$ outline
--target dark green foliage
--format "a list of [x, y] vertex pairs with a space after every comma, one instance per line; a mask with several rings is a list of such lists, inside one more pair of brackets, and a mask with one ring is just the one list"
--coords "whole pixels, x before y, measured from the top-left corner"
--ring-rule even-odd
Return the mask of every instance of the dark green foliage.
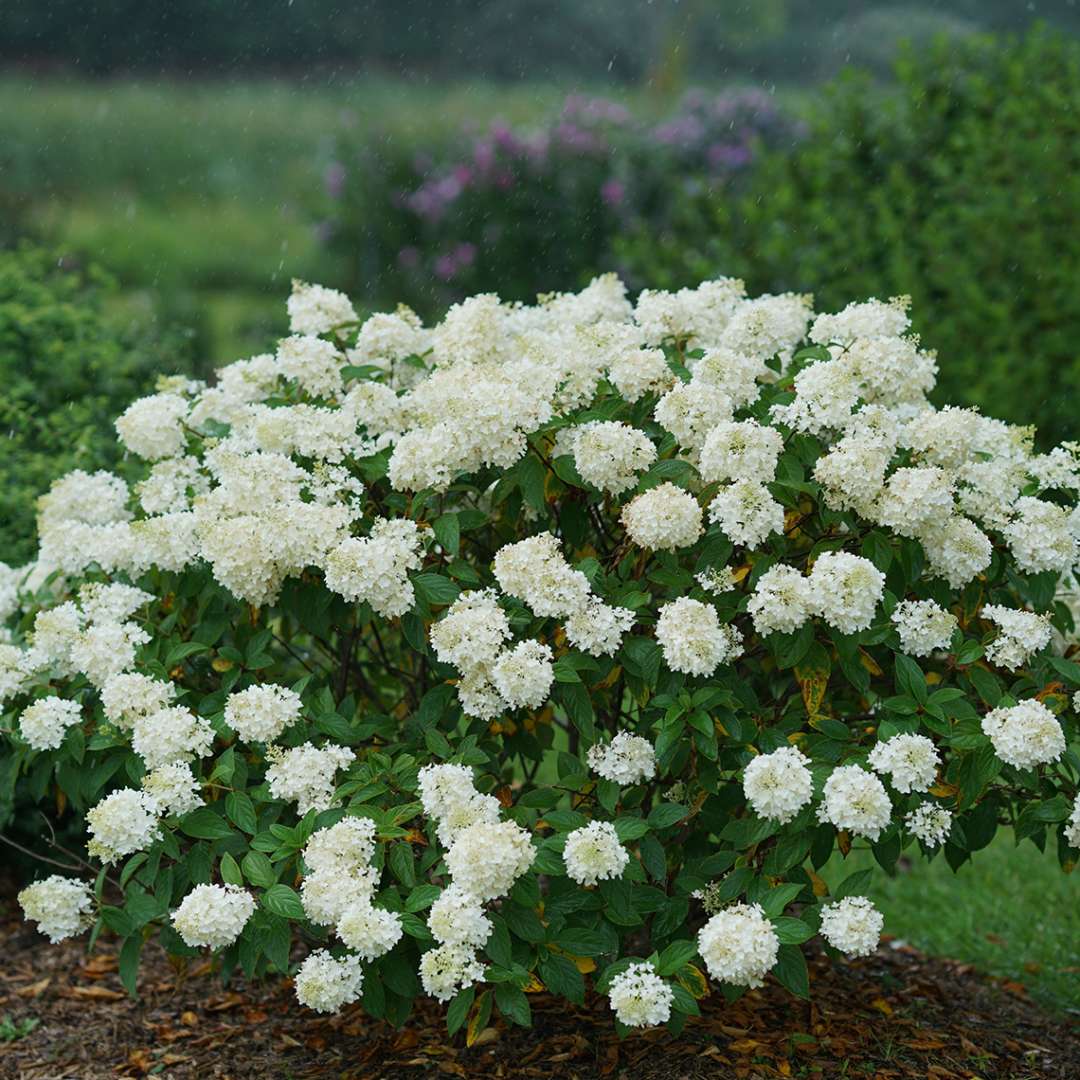
[[111, 420], [136, 396], [151, 389], [157, 372], [174, 370], [184, 364], [185, 352], [179, 340], [150, 343], [145, 328], [124, 323], [106, 313], [104, 302], [111, 288], [109, 279], [95, 268], [69, 265], [52, 252], [25, 247], [17, 251], [0, 251], [0, 560], [15, 565], [30, 558], [34, 551], [35, 500], [55, 478], [72, 469], [115, 468], [120, 462]]
[[1044, 28], [1020, 40], [970, 39], [907, 55], [897, 68], [900, 86], [894, 95], [875, 90], [867, 77], [848, 76], [832, 87], [813, 117], [810, 136], [789, 155], [777, 153], [760, 163], [749, 193], [735, 203], [710, 197], [684, 201], [680, 218], [659, 238], [645, 230], [625, 246], [628, 261], [668, 286], [722, 273], [745, 277], [750, 291], [813, 291], [817, 310], [835, 310], [855, 297], [911, 295], [914, 328], [940, 356], [939, 401], [968, 402], [1012, 422], [1038, 422], [1044, 446], [1079, 435], [1075, 404], [1080, 387], [1080, 237], [1074, 225], [1080, 217], [1080, 45]]

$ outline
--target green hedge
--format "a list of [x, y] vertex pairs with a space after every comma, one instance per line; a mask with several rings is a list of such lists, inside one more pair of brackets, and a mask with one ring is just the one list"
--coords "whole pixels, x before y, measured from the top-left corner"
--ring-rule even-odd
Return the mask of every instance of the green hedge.
[[113, 285], [97, 268], [70, 265], [54, 252], [25, 247], [12, 251], [0, 251], [0, 535], [0, 560], [16, 565], [34, 555], [35, 500], [56, 477], [74, 468], [91, 469], [118, 466], [115, 435], [110, 422], [126, 401], [152, 387], [156, 372], [187, 368], [187, 349], [179, 336], [158, 333], [152, 346], [146, 328], [109, 314], [105, 305]]
[[830, 88], [811, 120], [811, 135], [790, 154], [773, 154], [760, 164], [749, 192], [736, 202], [705, 198], [685, 201], [675, 224], [658, 237], [643, 231], [624, 244], [623, 257], [666, 285], [685, 284], [719, 272], [743, 276], [750, 291], [813, 291], [818, 310], [832, 310], [856, 296], [911, 294], [915, 328], [940, 358], [939, 401], [963, 399], [1014, 422], [1038, 421], [1046, 444], [1080, 435], [1075, 413], [1080, 383], [1080, 59], [1080, 43], [1039, 28], [1022, 39], [986, 38], [944, 42], [898, 64], [899, 91], [883, 96], [866, 76], [846, 76]]

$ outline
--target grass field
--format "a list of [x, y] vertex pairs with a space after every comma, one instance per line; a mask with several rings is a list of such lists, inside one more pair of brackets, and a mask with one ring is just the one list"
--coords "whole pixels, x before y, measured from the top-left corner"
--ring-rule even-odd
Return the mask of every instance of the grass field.
[[[1063, 874], [1053, 850], [1041, 854], [1029, 840], [1016, 847], [1010, 831], [1002, 830], [994, 842], [954, 873], [941, 855], [929, 863], [917, 855], [890, 880], [877, 867], [868, 893], [885, 915], [885, 931], [926, 951], [970, 963], [983, 972], [1021, 982], [1035, 999], [1054, 1007], [1080, 1011], [1080, 915], [1076, 874]], [[846, 861], [835, 856], [826, 868], [826, 879], [836, 883], [855, 870], [876, 865], [868, 852], [853, 851]]]

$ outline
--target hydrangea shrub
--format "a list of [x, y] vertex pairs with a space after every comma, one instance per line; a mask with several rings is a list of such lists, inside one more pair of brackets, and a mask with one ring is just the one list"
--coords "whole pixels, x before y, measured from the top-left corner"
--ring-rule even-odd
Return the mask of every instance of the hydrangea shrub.
[[22, 908], [52, 940], [105, 927], [122, 937], [121, 976], [134, 989], [140, 949], [151, 936], [179, 958], [214, 949], [224, 973], [293, 975], [300, 1003], [325, 1012], [359, 1000], [368, 1013], [400, 1023], [419, 994], [446, 1001], [448, 1029], [477, 1032], [496, 1010], [513, 1023], [530, 1023], [529, 994], [543, 988], [580, 1004], [590, 989], [607, 995], [618, 1025], [684, 1024], [711, 990], [733, 997], [773, 975], [798, 996], [809, 992], [803, 946], [819, 935], [829, 948], [858, 957], [876, 948], [883, 920], [866, 896], [870, 871], [847, 874], [832, 890], [819, 872], [834, 853], [869, 847], [885, 873], [906, 853], [962, 865], [1005, 825], [1072, 865], [1080, 842], [1072, 571], [1078, 558], [1080, 447], [1033, 453], [1032, 433], [963, 409], [928, 406], [938, 362], [910, 334], [905, 300], [869, 301], [817, 316], [807, 295], [750, 297], [730, 278], [675, 293], [644, 291], [633, 305], [610, 275], [528, 307], [475, 295], [428, 328], [406, 308], [359, 322], [343, 294], [297, 282], [289, 303], [292, 333], [272, 353], [228, 365], [209, 386], [173, 377], [116, 420], [121, 444], [145, 465], [133, 487], [106, 472], [68, 474], [38, 502], [38, 558], [3, 574], [0, 601], [9, 629], [0, 651], [6, 777], [85, 820], [88, 875], [44, 877], [21, 893]]

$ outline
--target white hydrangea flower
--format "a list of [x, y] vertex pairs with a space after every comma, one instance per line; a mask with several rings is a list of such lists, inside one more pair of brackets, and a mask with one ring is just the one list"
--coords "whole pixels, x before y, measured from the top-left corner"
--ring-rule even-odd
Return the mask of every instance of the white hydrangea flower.
[[1070, 815], [1065, 825], [1065, 838], [1070, 847], [1075, 848], [1080, 848], [1080, 795], [1078, 795], [1074, 802]]
[[140, 608], [154, 601], [154, 596], [144, 590], [121, 583], [102, 583], [94, 582], [83, 585], [79, 591], [79, 605], [86, 620], [91, 623], [112, 622], [122, 622]]
[[810, 580], [796, 568], [780, 562], [767, 570], [758, 580], [747, 606], [757, 632], [764, 635], [773, 632], [790, 633], [800, 628], [812, 614], [816, 605], [815, 596]]
[[337, 924], [337, 933], [342, 942], [362, 959], [372, 961], [390, 951], [402, 937], [404, 933], [400, 914], [372, 906], [369, 900], [365, 899], [350, 904], [342, 914]]
[[709, 675], [720, 665], [731, 662], [742, 653], [742, 637], [737, 628], [729, 624], [721, 624], [713, 606], [687, 597], [682, 597], [662, 606], [659, 611], [656, 627], [656, 639], [662, 649], [665, 661], [672, 670], [697, 676]]
[[345, 1005], [357, 1001], [362, 990], [363, 974], [360, 958], [351, 954], [337, 959], [326, 950], [316, 950], [306, 958], [296, 974], [294, 984], [295, 992], [299, 1003], [321, 1013], [336, 1013]]
[[81, 632], [72, 644], [70, 652], [71, 662], [75, 669], [82, 672], [96, 688], [102, 688], [109, 679], [131, 667], [134, 662], [137, 647], [149, 641], [151, 636], [139, 626], [131, 622], [105, 622], [91, 625]]
[[432, 646], [438, 659], [464, 671], [493, 663], [511, 634], [508, 618], [497, 602], [497, 595], [494, 588], [463, 592], [450, 606], [442, 618], [431, 625], [429, 635]]
[[809, 578], [809, 586], [812, 591], [816, 610], [829, 625], [846, 634], [851, 634], [868, 628], [873, 621], [875, 612], [884, 592], [885, 577], [869, 559], [846, 552], [824, 552], [815, 562]]
[[887, 792], [878, 777], [856, 765], [844, 765], [834, 769], [826, 781], [823, 790], [823, 801], [818, 811], [819, 820], [833, 824], [836, 828], [875, 841], [890, 823], [892, 807]]
[[614, 827], [610, 822], [594, 821], [567, 834], [563, 856], [568, 875], [571, 879], [582, 885], [596, 885], [600, 879], [612, 879], [620, 877], [629, 860], [629, 854], [620, 842]]
[[37, 923], [39, 931], [54, 944], [81, 933], [93, 923], [94, 896], [87, 883], [73, 878], [66, 878], [60, 875], [53, 875], [28, 886], [19, 892], [17, 899], [26, 919]]
[[352, 602], [367, 602], [383, 618], [393, 618], [403, 614], [415, 604], [415, 593], [406, 573], [420, 568], [421, 562], [419, 555], [420, 537], [415, 523], [405, 518], [379, 519], [372, 527], [367, 538], [348, 537], [326, 555], [325, 572], [327, 587]]
[[747, 478], [721, 488], [709, 505], [709, 517], [735, 545], [755, 548], [771, 535], [783, 532], [785, 516], [783, 507], [771, 494], [765, 484]]
[[457, 883], [451, 883], [441, 892], [432, 905], [428, 917], [428, 926], [435, 939], [441, 944], [473, 949], [478, 949], [486, 943], [492, 931], [492, 923], [487, 917], [480, 902]]
[[743, 787], [747, 800], [758, 815], [785, 824], [793, 819], [812, 798], [813, 787], [808, 758], [794, 746], [787, 746], [767, 754], [761, 754], [751, 760], [744, 770]]
[[788, 405], [773, 405], [769, 411], [774, 420], [788, 425], [797, 431], [813, 434], [820, 434], [829, 430], [841, 431], [850, 421], [852, 412], [860, 396], [860, 385], [853, 365], [841, 359], [821, 360], [799, 371], [794, 380], [795, 400]]
[[991, 541], [971, 520], [960, 515], [953, 515], [947, 522], [926, 531], [919, 538], [928, 559], [931, 572], [943, 578], [954, 588], [960, 588], [973, 579], [990, 565], [993, 547]]
[[420, 961], [419, 972], [424, 992], [441, 1001], [449, 1001], [460, 991], [484, 979], [485, 967], [472, 948], [450, 944], [442, 944], [422, 954]]
[[189, 760], [203, 757], [210, 753], [214, 738], [214, 733], [209, 721], [196, 715], [184, 706], [170, 706], [148, 715], [140, 717], [134, 721], [132, 735], [132, 748], [143, 760], [149, 770], [170, 762]]
[[254, 901], [250, 894], [237, 885], [200, 884], [194, 887], [184, 898], [171, 917], [172, 924], [185, 943], [192, 947], [208, 947], [215, 950], [232, 944], [239, 936], [255, 909]]
[[298, 694], [288, 688], [272, 684], [252, 685], [244, 690], [230, 694], [226, 701], [224, 713], [225, 722], [244, 741], [270, 743], [279, 737], [285, 729], [297, 721], [301, 713], [301, 700]]
[[333, 344], [314, 335], [296, 334], [280, 341], [278, 345], [277, 361], [281, 371], [286, 377], [292, 379], [309, 394], [319, 397], [332, 397], [341, 393], [343, 386], [340, 370], [346, 361]]
[[101, 697], [104, 713], [107, 719], [122, 728], [131, 728], [138, 719], [158, 712], [167, 707], [176, 699], [176, 689], [174, 685], [136, 672], [123, 672], [110, 677], [101, 688]]
[[530, 868], [536, 855], [529, 833], [512, 821], [498, 822], [479, 822], [460, 830], [445, 856], [446, 866], [454, 881], [481, 901], [493, 899], [509, 892], [516, 880]]
[[828, 452], [819, 457], [814, 467], [814, 478], [822, 487], [823, 499], [830, 508], [838, 510], [853, 510], [868, 518], [873, 512], [884, 487], [886, 473], [893, 449], [876, 439], [863, 438], [847, 435], [832, 446]]
[[554, 676], [551, 648], [547, 645], [534, 640], [526, 640], [503, 652], [491, 667], [491, 681], [510, 708], [538, 708], [546, 701]]
[[623, 508], [621, 519], [631, 539], [640, 546], [656, 550], [672, 551], [693, 545], [702, 533], [702, 510], [693, 496], [668, 481], [637, 496]]
[[550, 533], [545, 532], [502, 547], [495, 556], [494, 573], [503, 591], [522, 600], [538, 617], [564, 617], [579, 611], [585, 604], [590, 594], [590, 586], [584, 574], [570, 566], [563, 555], [559, 540]]
[[1015, 518], [1001, 530], [1020, 569], [1032, 573], [1047, 571], [1068, 572], [1077, 561], [1078, 553], [1077, 541], [1071, 530], [1068, 511], [1054, 504], [1032, 497], [1021, 497], [1014, 505]]
[[125, 856], [144, 850], [160, 838], [157, 803], [149, 794], [135, 789], [120, 789], [105, 797], [86, 813], [87, 827], [91, 837], [87, 847], [89, 854], [107, 864], [113, 863]]
[[284, 750], [274, 746], [268, 747], [267, 758], [270, 765], [266, 772], [266, 779], [272, 796], [286, 801], [296, 801], [301, 816], [311, 809], [324, 810], [332, 806], [336, 771], [348, 767], [355, 758], [354, 752], [348, 748], [332, 744], [317, 748], [308, 741], [300, 746]]
[[655, 421], [673, 435], [682, 448], [693, 451], [701, 449], [709, 432], [719, 424], [731, 420], [733, 415], [733, 404], [730, 397], [717, 386], [701, 382], [679, 383], [660, 398], [654, 412]]
[[923, 657], [949, 646], [952, 636], [958, 625], [957, 617], [931, 600], [902, 600], [893, 611], [890, 618], [897, 630], [903, 652], [911, 656]]
[[610, 421], [592, 421], [573, 429], [573, 457], [578, 472], [583, 479], [603, 491], [617, 495], [637, 484], [638, 474], [648, 469], [657, 456], [656, 448], [645, 433], [625, 423]]
[[1048, 617], [1030, 612], [1008, 608], [1001, 605], [984, 605], [979, 613], [981, 617], [996, 624], [999, 629], [997, 636], [985, 646], [985, 655], [990, 662], [1011, 671], [1017, 670], [1051, 641], [1052, 628]]
[[356, 314], [348, 298], [341, 292], [315, 284], [309, 284], [294, 278], [292, 285], [292, 291], [286, 305], [290, 321], [290, 329], [293, 333], [303, 335], [317, 335], [325, 333], [342, 324], [356, 322]]
[[199, 784], [189, 763], [176, 761], [158, 766], [143, 777], [142, 789], [154, 801], [160, 814], [182, 816], [204, 804]]
[[950, 475], [939, 466], [898, 468], [886, 482], [877, 507], [877, 521], [902, 536], [915, 537], [926, 530], [934, 528], [948, 520], [954, 511], [953, 485]]
[[850, 345], [858, 338], [898, 337], [906, 332], [910, 325], [907, 309], [910, 305], [910, 297], [903, 296], [890, 299], [887, 303], [873, 298], [866, 301], [849, 303], [840, 313], [819, 315], [813, 320], [808, 339], [817, 344], [831, 344]]
[[649, 349], [635, 349], [622, 352], [612, 359], [609, 366], [608, 377], [620, 394], [629, 402], [633, 403], [649, 393], [663, 394], [675, 384], [676, 376], [670, 367], [662, 350], [653, 348]]
[[933, 849], [945, 843], [951, 831], [953, 816], [949, 810], [930, 802], [921, 804], [905, 816], [905, 827], [928, 848]]
[[704, 591], [717, 595], [733, 590], [737, 587], [739, 579], [729, 567], [718, 568], [709, 567], [695, 575], [695, 580]]
[[996, 754], [1005, 763], [1020, 769], [1026, 769], [1057, 760], [1065, 752], [1066, 746], [1064, 735], [1058, 718], [1041, 702], [1034, 699], [1027, 699], [1011, 707], [1000, 707], [987, 712], [982, 721], [982, 730], [990, 739]]
[[589, 748], [586, 757], [588, 766], [604, 779], [625, 786], [637, 783], [653, 777], [656, 771], [655, 751], [648, 739], [620, 730], [607, 745], [597, 744]]
[[138, 456], [150, 461], [177, 456], [183, 451], [186, 443], [186, 434], [183, 423], [188, 414], [189, 404], [185, 398], [175, 393], [160, 393], [136, 400], [115, 422], [115, 428], [125, 447]]
[[900, 793], [926, 792], [934, 782], [940, 763], [940, 756], [932, 741], [923, 735], [904, 733], [875, 744], [868, 757], [868, 763], [876, 772], [888, 775], [894, 788]]
[[822, 907], [821, 920], [821, 934], [831, 946], [852, 957], [868, 956], [876, 950], [884, 923], [883, 917], [868, 898], [861, 896], [850, 896], [833, 903], [826, 904]]
[[337, 866], [323, 865], [304, 876], [301, 883], [300, 895], [306, 916], [315, 924], [325, 926], [334, 926], [340, 921], [346, 911], [355, 904], [370, 902], [378, 883], [378, 873], [373, 867], [365, 866], [352, 870], [344, 870]]
[[565, 628], [567, 639], [573, 646], [594, 656], [612, 656], [618, 651], [624, 635], [634, 626], [635, 616], [634, 611], [625, 607], [611, 606], [594, 596], [588, 599], [583, 607], [566, 619]]
[[631, 965], [612, 979], [608, 991], [609, 1001], [618, 1020], [628, 1027], [640, 1027], [655, 1026], [669, 1021], [674, 997], [672, 989], [655, 971], [650, 963], [638, 962]]
[[315, 831], [308, 840], [303, 851], [303, 861], [310, 872], [333, 871], [344, 875], [358, 873], [369, 864], [376, 848], [376, 826], [374, 820], [368, 817], [346, 816], [336, 823]]
[[722, 422], [708, 432], [701, 451], [699, 469], [705, 482], [750, 481], [763, 484], [773, 480], [778, 459], [783, 449], [783, 439], [778, 431], [752, 420]]
[[698, 949], [711, 977], [736, 986], [758, 987], [762, 985], [765, 976], [776, 963], [780, 942], [773, 927], [758, 904], [749, 905], [737, 903], [714, 914], [698, 933]]
[[19, 722], [19, 730], [22, 737], [33, 749], [40, 751], [59, 748], [62, 743], [68, 729], [80, 723], [82, 718], [80, 704], [54, 695], [37, 699], [22, 712]]

